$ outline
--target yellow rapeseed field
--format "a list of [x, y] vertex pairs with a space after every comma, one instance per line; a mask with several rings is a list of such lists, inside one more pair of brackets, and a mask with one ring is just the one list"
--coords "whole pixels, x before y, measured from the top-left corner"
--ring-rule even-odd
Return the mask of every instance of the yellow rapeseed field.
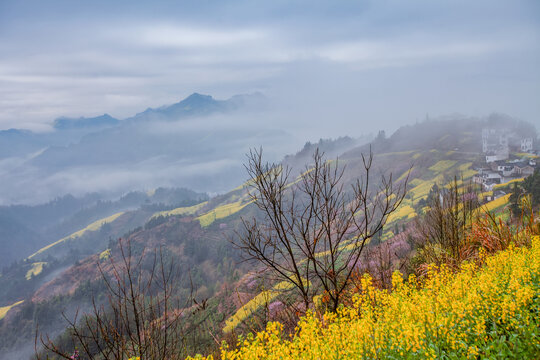
[[498, 189], [503, 188], [510, 185], [516, 183], [521, 182], [525, 179], [523, 178], [519, 178], [508, 181], [507, 183], [497, 184], [493, 186], [493, 190], [497, 190]]
[[[363, 276], [362, 283], [363, 291], [355, 296], [353, 306], [340, 308], [337, 313], [327, 313], [319, 315], [310, 312], [299, 321], [296, 333], [290, 336], [283, 332], [282, 325], [276, 322], [269, 323], [266, 330], [240, 339], [238, 349], [228, 349], [226, 345], [222, 346], [221, 359], [321, 359], [476, 359], [483, 358], [504, 359], [508, 358], [527, 359], [540, 359], [540, 236], [532, 239], [530, 248], [513, 246], [492, 256], [482, 256], [485, 263], [481, 266], [465, 262], [456, 274], [445, 267], [438, 268], [432, 266], [423, 281], [412, 276], [405, 282], [399, 272], [393, 273], [393, 291], [376, 289], [368, 275]], [[199, 355], [195, 359], [206, 359]]]
[[389, 224], [393, 222], [394, 221], [404, 218], [406, 218], [410, 219], [416, 216], [416, 213], [414, 209], [410, 205], [403, 203], [398, 209], [389, 216], [387, 220]]
[[443, 160], [439, 161], [435, 164], [433, 166], [429, 167], [429, 170], [431, 170], [437, 173], [439, 173], [443, 172], [447, 170], [456, 164], [457, 162], [453, 160]]
[[86, 227], [76, 232], [57, 241], [42, 248], [33, 254], [28, 257], [28, 260], [32, 258], [63, 242], [81, 237], [84, 234], [89, 231], [96, 231], [100, 229], [104, 224], [111, 223], [124, 214], [124, 212], [120, 212], [110, 216], [96, 221], [90, 224]]
[[31, 278], [40, 274], [43, 270], [43, 266], [48, 263], [45, 262], [35, 262], [34, 264], [33, 262], [31, 268], [27, 271], [26, 276], [25, 275], [26, 280], [30, 280]]
[[157, 212], [152, 215], [150, 219], [156, 218], [160, 216], [166, 217], [170, 216], [181, 215], [192, 215], [194, 214], [205, 206], [208, 202], [206, 201], [192, 206], [186, 207], [181, 207], [170, 210]]
[[270, 302], [286, 290], [288, 290], [293, 286], [290, 282], [282, 281], [274, 286], [271, 290], [267, 290], [263, 291], [243, 306], [232, 316], [226, 320], [226, 324], [223, 330], [224, 333], [228, 333], [235, 329], [235, 328], [252, 314], [262, 307]]
[[11, 308], [12, 308], [24, 302], [24, 300], [21, 300], [11, 305], [0, 307], [0, 320], [4, 318]]
[[215, 221], [219, 219], [225, 218], [234, 214], [238, 212], [251, 203], [252, 201], [244, 203], [243, 204], [242, 200], [235, 202], [226, 204], [219, 206], [208, 212], [196, 218], [200, 223], [201, 227], [206, 227], [210, 225]]
[[482, 206], [483, 210], [492, 212], [498, 209], [507, 204], [508, 204], [511, 194], [507, 194], [495, 200], [489, 202]]

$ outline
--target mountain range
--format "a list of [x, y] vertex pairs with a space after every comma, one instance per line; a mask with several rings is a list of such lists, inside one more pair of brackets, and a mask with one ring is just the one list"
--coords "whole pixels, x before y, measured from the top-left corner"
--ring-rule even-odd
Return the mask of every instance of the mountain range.
[[[52, 131], [47, 133], [35, 133], [30, 131], [13, 129], [0, 131], [0, 174], [4, 179], [0, 194], [0, 204], [45, 202], [55, 197], [70, 193], [80, 197], [89, 192], [108, 192], [117, 197], [127, 190], [142, 190], [165, 186], [185, 186], [195, 190], [216, 192], [225, 191], [244, 178], [242, 162], [249, 149], [256, 146], [264, 146], [268, 153], [278, 157], [297, 146], [291, 135], [269, 124], [255, 124], [252, 120], [257, 112], [264, 108], [265, 98], [262, 94], [236, 95], [227, 100], [217, 100], [210, 96], [195, 93], [179, 102], [171, 105], [148, 109], [131, 117], [120, 120], [106, 114], [97, 117], [59, 118], [54, 121]], [[28, 188], [36, 189], [31, 193], [27, 192]]]

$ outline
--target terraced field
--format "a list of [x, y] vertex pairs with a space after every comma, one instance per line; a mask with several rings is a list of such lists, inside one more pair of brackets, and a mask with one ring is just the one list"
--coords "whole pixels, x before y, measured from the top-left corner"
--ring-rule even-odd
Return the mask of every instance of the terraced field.
[[512, 184], [521, 182], [525, 179], [523, 178], [517, 178], [519, 179], [514, 179], [509, 181], [505, 183], [494, 185], [493, 190], [497, 190], [503, 188]]
[[150, 219], [156, 218], [160, 216], [166, 217], [170, 216], [181, 215], [192, 215], [196, 213], [205, 206], [208, 202], [206, 201], [192, 206], [186, 207], [182, 207], [176, 208], [172, 210], [162, 211], [156, 213], [152, 215]]
[[443, 172], [449, 169], [455, 165], [456, 163], [456, 161], [452, 160], [440, 160], [442, 161], [438, 161], [436, 164], [429, 167], [429, 170], [439, 173]]
[[199, 222], [202, 227], [207, 227], [217, 220], [225, 218], [234, 214], [238, 212], [251, 203], [251, 201], [247, 202], [244, 202], [241, 200], [235, 202], [221, 205], [206, 213], [196, 218]]
[[417, 215], [414, 209], [408, 204], [403, 204], [405, 205], [401, 206], [393, 213], [388, 217], [388, 223], [391, 223], [397, 220], [406, 219], [404, 218], [409, 219], [413, 218]]
[[96, 221], [90, 224], [84, 228], [72, 234], [61, 239], [42, 248], [33, 254], [28, 257], [29, 260], [37, 255], [41, 254], [55, 246], [61, 243], [79, 238], [85, 234], [86, 232], [99, 230], [104, 224], [112, 223], [122, 215], [124, 214], [124, 212], [120, 212], [105, 218]]
[[225, 333], [229, 333], [250, 316], [264, 306], [268, 304], [283, 292], [292, 288], [292, 284], [288, 282], [284, 281], [275, 285], [272, 289], [263, 291], [256, 296], [242, 307], [236, 311], [236, 313], [227, 319], [223, 332]]
[[0, 307], [0, 320], [2, 320], [10, 310], [14, 307], [23, 303], [25, 301], [23, 300], [22, 300], [8, 306]]
[[494, 212], [501, 210], [505, 206], [509, 203], [509, 199], [511, 195], [512, 194], [508, 194], [506, 195], [501, 197], [495, 200], [489, 202], [482, 206], [483, 209], [487, 211]]

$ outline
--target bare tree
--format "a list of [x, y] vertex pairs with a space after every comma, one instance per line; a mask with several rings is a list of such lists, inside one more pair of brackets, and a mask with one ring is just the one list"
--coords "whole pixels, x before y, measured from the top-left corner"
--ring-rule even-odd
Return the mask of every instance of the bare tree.
[[382, 176], [374, 183], [372, 177], [373, 152], [366, 156], [362, 155], [363, 175], [355, 179], [350, 187], [346, 186], [344, 176], [345, 167], [341, 165], [339, 160], [327, 161], [317, 149], [313, 156], [313, 162], [297, 179], [291, 179], [291, 168], [263, 162], [262, 150], [249, 152], [246, 167], [251, 179], [252, 188], [250, 192], [251, 199], [262, 212], [263, 219], [242, 220], [243, 228], [234, 242], [243, 251], [247, 259], [258, 261], [275, 280], [284, 281], [300, 295], [305, 309], [309, 308], [315, 295], [324, 293], [328, 296], [330, 309], [335, 311], [343, 297], [367, 243], [376, 234], [382, 230], [390, 214], [398, 208], [404, 198], [407, 179], [396, 185], [391, 177]]
[[172, 264], [165, 264], [162, 250], [148, 254], [144, 251], [140, 256], [134, 256], [130, 243], [124, 245], [120, 239], [119, 244], [120, 257], [118, 262], [112, 256], [107, 264], [98, 263], [100, 272], [107, 289], [107, 299], [105, 304], [98, 304], [96, 300], [92, 300], [93, 307], [91, 312], [80, 317], [78, 311], [73, 321], [64, 315], [73, 347], [77, 349], [76, 353], [68, 352], [47, 336], [39, 338], [48, 356], [52, 354], [64, 359], [78, 359], [79, 352], [89, 359], [112, 359], [117, 360], [135, 357], [142, 359], [181, 359], [181, 350], [183, 336], [180, 321], [181, 307], [173, 302], [175, 279], [175, 271]]
[[[370, 274], [373, 278], [379, 288], [390, 289], [392, 285], [392, 273], [396, 270], [400, 270], [406, 265], [407, 261], [405, 254], [408, 250], [408, 244], [404, 241], [393, 241], [389, 240], [368, 248], [364, 255], [363, 259], [365, 263], [361, 270]], [[403, 239], [403, 236], [397, 236]]]
[[434, 263], [438, 265], [445, 264], [455, 266], [461, 262], [466, 238], [469, 231], [479, 212], [478, 194], [473, 184], [466, 184], [462, 187], [456, 176], [447, 186], [433, 186], [428, 202], [428, 210], [425, 215], [415, 221], [416, 235], [412, 237], [414, 246], [417, 250], [416, 262], [419, 270], [423, 271], [427, 264]]

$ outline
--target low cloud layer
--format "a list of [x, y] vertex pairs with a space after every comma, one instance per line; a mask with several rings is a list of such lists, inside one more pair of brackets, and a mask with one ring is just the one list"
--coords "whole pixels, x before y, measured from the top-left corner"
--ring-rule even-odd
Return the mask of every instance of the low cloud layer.
[[116, 197], [133, 190], [148, 190], [160, 187], [184, 187], [213, 194], [229, 191], [246, 180], [247, 175], [243, 164], [250, 149], [263, 147], [267, 161], [280, 161], [286, 154], [295, 152], [302, 147], [304, 141], [272, 126], [271, 122], [259, 122], [269, 116], [255, 111], [240, 111], [233, 113], [191, 118], [175, 121], [163, 121], [135, 122], [93, 134], [79, 143], [40, 151], [23, 156], [0, 159], [0, 176], [2, 183], [0, 190], [0, 205], [41, 203], [69, 193], [78, 196], [93, 192]]

